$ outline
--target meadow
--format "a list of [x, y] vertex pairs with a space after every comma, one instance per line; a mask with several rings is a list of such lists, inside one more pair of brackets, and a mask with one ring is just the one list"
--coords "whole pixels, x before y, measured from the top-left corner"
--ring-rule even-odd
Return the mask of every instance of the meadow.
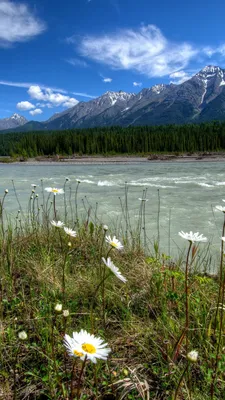
[[[150, 248], [146, 232], [146, 192], [142, 192], [138, 222], [131, 224], [127, 189], [121, 201], [123, 223], [117, 231], [101, 222], [98, 217], [97, 210], [91, 210], [85, 202], [82, 215], [77, 208], [80, 183], [78, 179], [73, 197], [66, 198], [67, 180], [62, 188], [45, 187], [42, 183], [41, 193], [37, 193], [36, 184], [29, 189], [27, 210], [21, 209], [18, 197], [18, 212], [14, 218], [9, 218], [7, 211], [8, 188], [1, 196], [0, 209], [0, 269], [0, 347], [0, 399], [39, 399], [65, 400], [82, 399], [164, 399], [173, 400], [190, 399], [195, 400], [224, 399], [225, 375], [224, 313], [225, 275], [224, 266], [225, 204], [218, 206], [221, 216], [221, 240], [217, 243], [221, 254], [217, 275], [211, 275], [201, 269], [202, 247], [208, 241], [201, 233], [177, 232], [186, 244], [186, 256], [173, 259], [159, 248], [157, 241]], [[57, 202], [60, 196], [64, 197], [64, 211], [58, 209]]]

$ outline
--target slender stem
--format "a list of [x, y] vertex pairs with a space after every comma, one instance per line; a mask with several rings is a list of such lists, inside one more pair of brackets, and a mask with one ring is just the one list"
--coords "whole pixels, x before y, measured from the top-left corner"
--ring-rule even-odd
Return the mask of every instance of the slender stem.
[[[216, 328], [216, 322], [218, 314], [220, 301], [221, 297], [221, 293], [223, 282], [223, 265], [224, 247], [224, 242], [225, 241], [221, 240], [221, 248], [220, 265], [220, 269], [219, 273], [220, 283], [218, 296], [217, 303], [215, 318], [214, 334], [215, 334]], [[222, 230], [222, 237], [224, 236], [225, 232], [225, 213], [224, 216], [224, 220]]]
[[81, 398], [80, 397], [80, 392], [81, 380], [84, 370], [87, 359], [87, 357], [86, 355], [82, 365], [78, 380], [77, 389], [77, 399]]
[[56, 197], [54, 194], [53, 201], [54, 215], [55, 221], [57, 219], [56, 212]]
[[[225, 281], [225, 274], [223, 274], [223, 267], [224, 247], [224, 243], [222, 239], [221, 244], [221, 248], [220, 269], [220, 283], [218, 296], [217, 303], [215, 319], [214, 333], [215, 335], [216, 329], [216, 323], [219, 310], [219, 306], [221, 306], [221, 311], [219, 325], [219, 334], [216, 352], [216, 357], [213, 375], [212, 376], [211, 388], [210, 390], [211, 398], [212, 400], [214, 396], [215, 384], [217, 373], [219, 358], [219, 354], [221, 342], [223, 326], [223, 311], [224, 303]], [[225, 213], [224, 216], [224, 221], [222, 231], [222, 237], [224, 236], [225, 230]], [[221, 299], [221, 303], [220, 305], [220, 301]]]
[[70, 393], [70, 400], [73, 400], [74, 396], [74, 386], [73, 384], [74, 380], [74, 376], [76, 364], [76, 358], [75, 361], [74, 361], [71, 373], [71, 378]]
[[77, 201], [78, 191], [79, 183], [81, 182], [78, 182], [76, 187], [75, 196], [75, 201], [76, 215], [76, 224], [78, 224], [78, 205]]
[[180, 387], [186, 372], [188, 368], [188, 362], [179, 380], [176, 390], [174, 397], [174, 399], [172, 400], [176, 400], [178, 398], [179, 392]]
[[185, 309], [186, 319], [185, 323], [186, 337], [186, 356], [188, 353], [188, 339], [189, 319], [189, 268], [188, 270], [189, 262], [189, 257], [192, 245], [192, 242], [190, 241], [186, 259], [185, 278], [185, 297], [186, 295], [185, 302]]

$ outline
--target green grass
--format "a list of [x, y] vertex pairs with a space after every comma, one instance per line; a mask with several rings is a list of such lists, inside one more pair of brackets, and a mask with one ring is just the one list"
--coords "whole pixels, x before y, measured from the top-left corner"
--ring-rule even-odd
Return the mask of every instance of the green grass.
[[[83, 329], [100, 337], [108, 343], [112, 351], [107, 361], [98, 361], [96, 365], [87, 362], [80, 382], [82, 399], [173, 399], [182, 374], [187, 365], [184, 329], [185, 325], [185, 285], [184, 264], [179, 265], [160, 253], [146, 254], [137, 238], [131, 244], [126, 234], [121, 233], [120, 240], [125, 244], [122, 252], [110, 248], [105, 239], [105, 232], [100, 222], [91, 221], [90, 216], [76, 222], [77, 238], [69, 238], [62, 229], [52, 227], [49, 221], [52, 217], [53, 210], [48, 211], [41, 222], [34, 206], [30, 208], [30, 222], [11, 225], [3, 222], [0, 243], [0, 347], [0, 399], [75, 399], [82, 362], [67, 355], [63, 342], [64, 335]], [[197, 350], [199, 354], [198, 362], [189, 365], [189, 374], [184, 377], [179, 388], [177, 399], [188, 399], [201, 400], [209, 399], [219, 334], [219, 317], [215, 320], [219, 283], [218, 279], [196, 272], [189, 275], [190, 303], [189, 350]], [[219, 360], [214, 395], [215, 399], [224, 399], [225, 370], [224, 365], [225, 357], [223, 332], [219, 350]], [[113, 262], [127, 279], [125, 284], [110, 272], [103, 291], [100, 283], [103, 271], [102, 256], [106, 257], [109, 251]], [[64, 317], [62, 312], [56, 312], [55, 307], [59, 302], [64, 310], [69, 310], [69, 317]], [[26, 330], [28, 340], [19, 340], [18, 333]], [[74, 365], [73, 379], [74, 395], [71, 395], [71, 372]], [[191, 271], [195, 270], [195, 257]], [[63, 270], [66, 276], [63, 283]]]

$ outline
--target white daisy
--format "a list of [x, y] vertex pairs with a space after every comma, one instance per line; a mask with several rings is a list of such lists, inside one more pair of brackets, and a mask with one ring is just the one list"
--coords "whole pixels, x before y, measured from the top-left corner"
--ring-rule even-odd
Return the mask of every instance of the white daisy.
[[32, 187], [35, 188], [38, 186], [35, 184], [31, 184]]
[[91, 334], [84, 330], [79, 331], [81, 332], [74, 332], [72, 337], [66, 334], [64, 337], [64, 344], [66, 347], [68, 354], [71, 356], [79, 357], [82, 361], [86, 358], [96, 364], [97, 359], [101, 359], [106, 360], [111, 350], [108, 346], [102, 339]]
[[193, 233], [191, 230], [190, 233], [186, 233], [182, 231], [178, 233], [180, 234], [179, 235], [183, 238], [189, 241], [190, 242], [194, 243], [195, 242], [206, 242], [207, 240], [208, 239], [201, 234], [200, 236], [199, 232]]
[[64, 230], [66, 234], [72, 237], [76, 237], [77, 235], [76, 231], [73, 231], [72, 229], [65, 227], [64, 226]]
[[224, 213], [225, 213], [225, 207], [221, 206], [216, 206], [215, 208], [220, 211]]
[[64, 190], [63, 189], [59, 189], [50, 187], [48, 187], [44, 189], [46, 190], [46, 191], [50, 193], [53, 193], [54, 195], [59, 194], [63, 194], [64, 192]]
[[64, 223], [60, 221], [56, 221], [53, 220], [49, 222], [55, 227], [58, 228], [62, 228], [64, 225]]
[[187, 354], [187, 359], [192, 362], [197, 362], [198, 356], [198, 352], [195, 350], [192, 351]]
[[149, 200], [145, 198], [139, 198], [139, 200], [145, 202]]
[[103, 256], [102, 259], [105, 265], [118, 277], [121, 281], [125, 283], [127, 280], [121, 273], [118, 268], [118, 267], [115, 266], [113, 262], [112, 262], [110, 257], [107, 258], [107, 262]]
[[111, 236], [106, 236], [105, 240], [107, 240], [105, 241], [113, 247], [119, 250], [120, 250], [124, 247], [123, 246], [119, 240], [115, 238], [117, 237], [113, 236], [113, 239], [111, 239]]

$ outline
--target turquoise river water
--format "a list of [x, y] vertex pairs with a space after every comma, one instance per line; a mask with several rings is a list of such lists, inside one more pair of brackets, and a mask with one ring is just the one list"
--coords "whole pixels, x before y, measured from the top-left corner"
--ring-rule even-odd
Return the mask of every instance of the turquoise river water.
[[[31, 191], [31, 184], [37, 184], [36, 192], [40, 194], [38, 199], [41, 203], [41, 179], [44, 187], [63, 187], [66, 178], [70, 178], [67, 184], [67, 197], [71, 188], [73, 202], [77, 183], [76, 179], [80, 180], [78, 196], [79, 208], [82, 208], [82, 199], [87, 199], [88, 207], [96, 208], [96, 201], [98, 204], [98, 216], [103, 223], [114, 226], [115, 221], [119, 221], [121, 213], [120, 197], [124, 200], [124, 187], [126, 181], [128, 186], [128, 204], [132, 221], [138, 220], [140, 206], [143, 190], [147, 189], [146, 218], [147, 236], [152, 243], [157, 237], [159, 197], [160, 203], [159, 225], [160, 229], [160, 245], [165, 253], [175, 254], [178, 248], [182, 248], [187, 244], [178, 235], [179, 231], [198, 231], [208, 237], [212, 243], [212, 249], [219, 252], [223, 217], [223, 213], [215, 209], [216, 205], [225, 205], [221, 199], [225, 199], [225, 162], [219, 162], [166, 162], [159, 162], [155, 163], [110, 164], [62, 165], [14, 165], [0, 165], [0, 193], [4, 193], [5, 188], [9, 190], [5, 203], [5, 209], [9, 215], [14, 215], [19, 208], [12, 185], [13, 179], [19, 200], [23, 209], [26, 210]], [[63, 207], [63, 196], [57, 196], [57, 208]]]

